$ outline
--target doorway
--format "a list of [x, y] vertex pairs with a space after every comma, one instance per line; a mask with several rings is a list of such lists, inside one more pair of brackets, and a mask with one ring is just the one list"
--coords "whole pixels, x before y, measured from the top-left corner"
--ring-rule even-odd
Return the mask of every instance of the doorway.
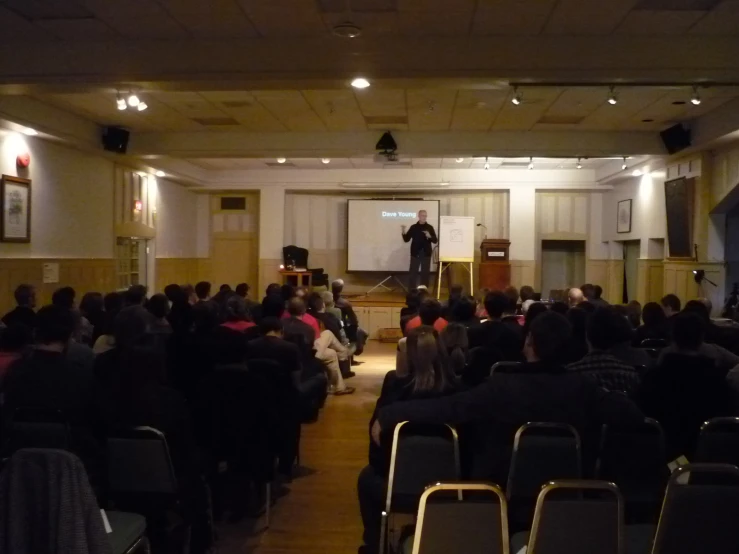
[[573, 287], [578, 287], [585, 282], [585, 241], [577, 240], [542, 240], [541, 284], [542, 298], [553, 298], [552, 291], [559, 291]]
[[133, 237], [116, 237], [116, 282], [117, 290], [127, 290], [130, 286], [141, 284], [152, 290], [153, 273], [148, 269], [154, 265], [152, 261], [153, 251], [150, 245], [154, 241]]
[[638, 261], [640, 257], [640, 240], [631, 240], [629, 241], [623, 241], [624, 271], [624, 290], [625, 298], [623, 298], [624, 304], [637, 299]]

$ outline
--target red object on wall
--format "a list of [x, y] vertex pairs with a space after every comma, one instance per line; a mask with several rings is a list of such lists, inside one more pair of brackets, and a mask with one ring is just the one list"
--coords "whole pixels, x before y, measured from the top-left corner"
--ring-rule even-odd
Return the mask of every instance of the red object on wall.
[[30, 154], [27, 152], [17, 156], [16, 163], [18, 168], [25, 168], [29, 167], [31, 159]]

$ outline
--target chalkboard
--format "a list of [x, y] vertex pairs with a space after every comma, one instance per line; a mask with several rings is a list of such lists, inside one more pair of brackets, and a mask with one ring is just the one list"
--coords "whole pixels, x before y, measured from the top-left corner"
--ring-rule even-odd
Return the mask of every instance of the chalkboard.
[[665, 190], [666, 211], [669, 258], [694, 258], [694, 250], [692, 232], [693, 194], [693, 179], [680, 178], [664, 182]]
[[475, 238], [475, 218], [464, 216], [441, 216], [439, 228], [439, 261], [471, 262], [474, 261], [474, 255], [476, 246], [474, 242]]

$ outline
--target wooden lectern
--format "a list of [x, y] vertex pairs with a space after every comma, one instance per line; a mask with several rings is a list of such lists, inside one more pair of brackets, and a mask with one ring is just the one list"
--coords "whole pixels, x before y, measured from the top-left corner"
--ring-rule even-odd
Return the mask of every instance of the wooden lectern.
[[493, 290], [501, 290], [510, 285], [511, 279], [511, 266], [509, 260], [509, 255], [510, 241], [506, 239], [484, 239], [481, 243], [480, 247], [481, 253], [481, 261], [479, 266], [478, 285], [481, 288], [487, 288]]

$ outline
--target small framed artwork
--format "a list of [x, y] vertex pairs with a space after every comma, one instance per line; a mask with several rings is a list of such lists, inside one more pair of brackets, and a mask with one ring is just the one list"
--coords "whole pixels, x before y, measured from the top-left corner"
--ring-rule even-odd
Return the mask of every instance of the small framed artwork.
[[0, 241], [6, 242], [29, 243], [31, 239], [31, 180], [5, 175], [3, 175], [0, 181], [0, 205], [3, 209], [0, 213]]
[[632, 199], [619, 201], [617, 205], [617, 233], [627, 233], [631, 232], [632, 210]]

